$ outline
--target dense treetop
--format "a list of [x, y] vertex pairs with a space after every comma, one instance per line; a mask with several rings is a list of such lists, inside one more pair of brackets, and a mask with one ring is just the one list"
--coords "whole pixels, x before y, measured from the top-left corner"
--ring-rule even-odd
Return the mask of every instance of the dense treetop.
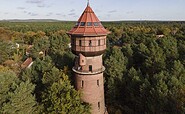
[[[171, 113], [176, 114], [185, 114], [185, 28], [185, 22], [150, 22], [144, 21], [142, 22], [103, 22], [104, 27], [112, 32], [107, 36], [107, 50], [103, 57], [104, 63], [106, 70], [104, 74], [105, 80], [105, 91], [106, 105], [109, 113], [112, 114], [123, 114], [121, 113], [130, 114], [134, 113], [165, 114]], [[17, 114], [28, 113], [32, 114], [39, 113], [75, 114], [85, 114], [89, 113], [90, 105], [82, 102], [80, 99], [81, 93], [74, 88], [74, 77], [71, 68], [72, 70], [74, 56], [71, 52], [69, 47], [70, 39], [66, 32], [76, 23], [72, 22], [4, 22], [0, 22], [0, 104], [0, 113], [13, 113]], [[33, 60], [32, 68], [21, 69], [21, 64], [30, 56]]]

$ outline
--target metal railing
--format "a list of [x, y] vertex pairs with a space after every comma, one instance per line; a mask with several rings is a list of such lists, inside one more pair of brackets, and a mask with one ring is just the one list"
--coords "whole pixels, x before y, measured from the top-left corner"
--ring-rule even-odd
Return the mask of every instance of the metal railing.
[[97, 74], [101, 73], [105, 71], [105, 67], [104, 66], [100, 69], [98, 69], [90, 71], [86, 70], [82, 70], [77, 67], [73, 67], [72, 69], [75, 73], [82, 74], [88, 74], [92, 75], [93, 74]]

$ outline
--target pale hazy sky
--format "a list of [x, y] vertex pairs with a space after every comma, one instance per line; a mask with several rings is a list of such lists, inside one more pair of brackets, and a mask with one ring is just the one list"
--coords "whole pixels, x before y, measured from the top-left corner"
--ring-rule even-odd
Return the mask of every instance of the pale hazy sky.
[[[90, 5], [95, 12], [99, 19], [103, 21], [114, 20], [149, 20], [181, 20], [185, 21], [185, 0], [90, 0]], [[74, 20], [76, 21], [80, 16], [85, 8], [87, 4], [87, 0], [0, 0], [0, 20], [7, 19], [47, 19], [70, 20]]]

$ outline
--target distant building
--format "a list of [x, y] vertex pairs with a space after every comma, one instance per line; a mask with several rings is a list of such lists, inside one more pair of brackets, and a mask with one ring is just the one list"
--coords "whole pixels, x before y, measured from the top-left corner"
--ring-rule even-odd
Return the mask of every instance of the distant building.
[[32, 57], [28, 58], [23, 62], [25, 63], [21, 64], [21, 67], [22, 69], [29, 68], [32, 66], [33, 62], [32, 58], [30, 58]]
[[75, 60], [75, 64], [73, 68], [73, 71], [75, 75], [76, 89], [81, 91], [82, 95], [81, 99], [85, 102], [91, 104], [91, 113], [94, 114], [106, 114], [107, 112], [105, 107], [104, 94], [104, 84], [103, 73], [105, 69], [103, 65], [102, 56], [106, 49], [106, 37], [109, 32], [104, 28], [99, 20], [91, 8], [89, 4], [88, 4], [85, 10], [74, 27], [68, 32], [71, 38], [71, 48], [72, 52], [76, 55]]
[[162, 38], [166, 35], [162, 34], [160, 34], [155, 36], [158, 38]]

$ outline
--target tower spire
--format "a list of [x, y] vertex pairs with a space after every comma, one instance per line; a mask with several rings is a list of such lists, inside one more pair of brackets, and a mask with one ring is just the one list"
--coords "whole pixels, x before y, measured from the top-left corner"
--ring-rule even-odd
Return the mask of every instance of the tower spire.
[[87, 0], [87, 6], [89, 6], [89, 0]]

